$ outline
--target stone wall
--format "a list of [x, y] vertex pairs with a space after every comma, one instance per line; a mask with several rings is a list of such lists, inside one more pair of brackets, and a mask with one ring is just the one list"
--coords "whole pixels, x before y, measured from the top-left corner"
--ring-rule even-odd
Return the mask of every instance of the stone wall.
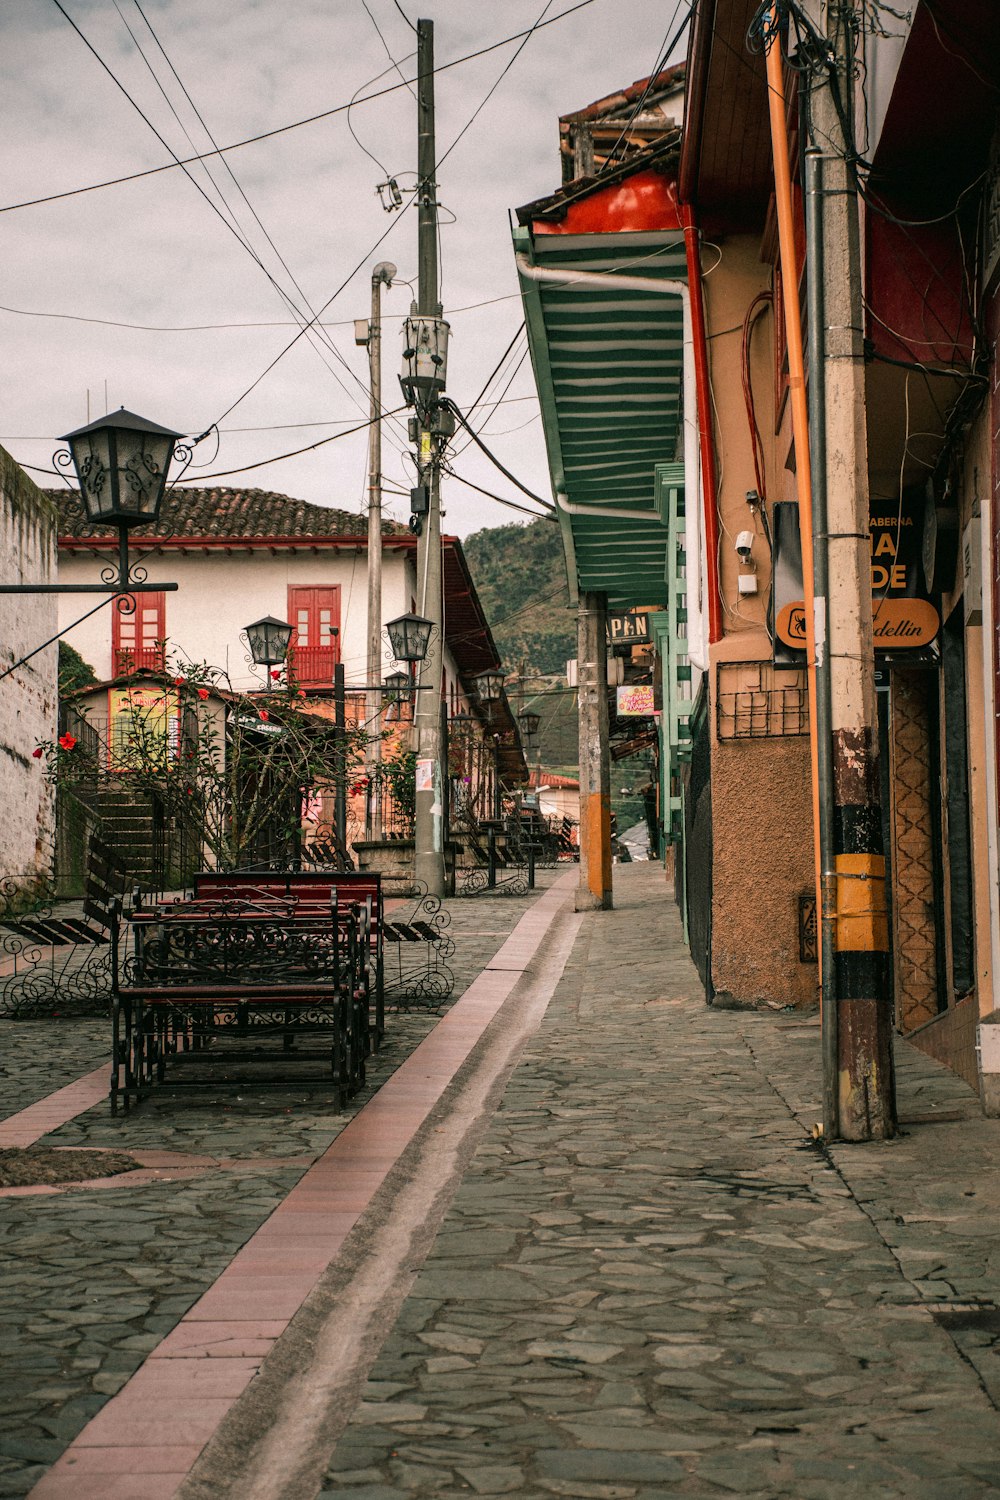
[[[49, 870], [52, 851], [54, 807], [52, 790], [44, 780], [44, 762], [31, 756], [39, 740], [54, 736], [57, 718], [57, 647], [52, 644], [0, 683], [0, 876], [28, 882]], [[56, 521], [54, 508], [8, 454], [0, 448], [0, 579], [6, 583], [54, 581], [56, 560]], [[58, 629], [55, 595], [0, 595], [0, 673], [51, 636]]]

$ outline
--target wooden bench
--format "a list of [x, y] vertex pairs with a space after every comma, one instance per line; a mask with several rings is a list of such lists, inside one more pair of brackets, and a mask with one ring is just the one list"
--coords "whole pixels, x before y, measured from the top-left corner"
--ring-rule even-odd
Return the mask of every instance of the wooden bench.
[[[334, 1088], [340, 1108], [363, 1082], [370, 1030], [368, 967], [369, 928], [366, 906], [340, 911], [332, 904], [302, 906], [284, 899], [251, 900], [229, 896], [133, 907], [126, 913], [117, 902], [111, 934], [113, 1031], [111, 1110], [142, 1100], [154, 1084], [284, 1088], [312, 1080]], [[290, 1075], [286, 1065], [320, 1061], [328, 1067], [316, 1080]], [[303, 1045], [304, 1038], [323, 1037], [322, 1046]], [[133, 952], [126, 958], [128, 933], [133, 937]]]

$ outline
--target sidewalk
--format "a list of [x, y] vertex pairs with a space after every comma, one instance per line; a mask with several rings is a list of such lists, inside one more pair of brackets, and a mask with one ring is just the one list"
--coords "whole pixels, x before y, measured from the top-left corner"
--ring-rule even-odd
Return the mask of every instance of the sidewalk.
[[[111, 1500], [177, 1495], [186, 1500], [403, 1500], [476, 1494], [628, 1500], [663, 1496], [968, 1497], [1000, 1495], [1000, 1185], [995, 1168], [1000, 1123], [983, 1119], [964, 1084], [904, 1043], [898, 1050], [902, 1136], [887, 1145], [816, 1150], [808, 1134], [819, 1113], [819, 1030], [814, 1018], [706, 1008], [658, 867], [638, 864], [616, 868], [616, 911], [580, 916], [571, 911], [572, 881], [529, 902], [463, 902], [461, 924], [498, 935], [520, 917], [516, 943], [485, 955], [482, 978], [449, 1018], [453, 1070], [325, 1272], [235, 1396], [199, 1455], [194, 1432], [165, 1426], [163, 1444], [193, 1446], [190, 1477], [175, 1482], [154, 1459], [143, 1474], [76, 1471], [75, 1488], [53, 1488], [41, 1475], [115, 1390], [167, 1361], [149, 1358], [257, 1228], [276, 1222], [308, 1163], [349, 1134], [317, 1112], [266, 1122], [243, 1109], [222, 1121], [227, 1168], [168, 1183], [3, 1202], [5, 1247], [19, 1259], [0, 1289], [0, 1319], [41, 1365], [0, 1390], [23, 1414], [23, 1433], [1, 1441], [0, 1495], [100, 1494]], [[196, 1144], [194, 1124], [145, 1107], [132, 1118], [142, 1143]], [[134, 1148], [97, 1110], [46, 1140]], [[470, 1032], [474, 997], [490, 991], [494, 1017], [463, 1060], [454, 1039]], [[379, 1125], [372, 1146], [394, 1134], [387, 1086]], [[291, 1150], [275, 1151], [283, 1123]], [[425, 1075], [416, 1051], [409, 1077]]]

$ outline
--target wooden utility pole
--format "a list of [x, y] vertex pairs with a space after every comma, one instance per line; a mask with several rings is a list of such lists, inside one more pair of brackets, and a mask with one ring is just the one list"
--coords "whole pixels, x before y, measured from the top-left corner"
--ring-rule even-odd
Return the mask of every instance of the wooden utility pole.
[[809, 195], [822, 214], [817, 233], [821, 264], [810, 304], [825, 358], [811, 370], [823, 380], [818, 406], [822, 423], [813, 483], [825, 487], [825, 529], [816, 536], [818, 593], [817, 610], [826, 609], [832, 776], [832, 857], [824, 871], [824, 928], [832, 940], [831, 993], [824, 994], [824, 1005], [836, 1006], [836, 1037], [825, 1064], [836, 1099], [836, 1136], [857, 1141], [891, 1137], [896, 1127], [892, 1048], [891, 998], [888, 986], [888, 928], [880, 798], [872, 610], [861, 260], [857, 190], [841, 119], [854, 119], [852, 95], [856, 40], [853, 7], [845, 0], [833, 0], [828, 9], [828, 42], [841, 99], [837, 102], [824, 64], [809, 91], [813, 143], [823, 154], [822, 192]]
[[607, 673], [607, 602], [605, 593], [581, 591], [578, 606], [578, 661], [579, 767], [580, 777], [579, 882], [575, 905], [577, 911], [612, 908], [612, 855], [611, 848], [609, 732]]

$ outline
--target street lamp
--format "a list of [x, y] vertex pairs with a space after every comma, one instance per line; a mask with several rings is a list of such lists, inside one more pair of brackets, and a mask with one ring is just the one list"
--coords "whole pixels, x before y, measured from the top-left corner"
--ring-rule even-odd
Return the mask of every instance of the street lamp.
[[244, 627], [253, 660], [255, 664], [270, 668], [282, 664], [286, 659], [292, 635], [292, 626], [270, 615]]
[[384, 683], [386, 703], [390, 705], [395, 704], [401, 704], [409, 697], [412, 687], [412, 680], [408, 673], [401, 671], [397, 671], [386, 676]]
[[176, 456], [189, 464], [192, 449], [178, 445], [179, 434], [122, 408], [118, 411], [78, 429], [59, 439], [69, 444], [69, 450], [58, 450], [53, 463], [61, 470], [74, 466], [87, 519], [93, 526], [117, 528], [119, 549], [117, 569], [107, 568], [100, 584], [0, 584], [0, 593], [91, 593], [126, 594], [177, 589], [177, 584], [147, 582], [144, 569], [138, 569], [136, 578], [130, 577], [127, 536], [131, 527], [154, 524], [158, 519], [171, 459]]
[[398, 661], [422, 662], [425, 658], [433, 625], [431, 620], [413, 614], [407, 613], [387, 623], [386, 627], [394, 657]]
[[480, 702], [494, 702], [500, 699], [502, 692], [505, 674], [498, 670], [489, 670], [476, 675], [473, 680]]
[[533, 710], [523, 709], [518, 715], [518, 722], [525, 737], [530, 741], [538, 731], [540, 724], [540, 715]]

